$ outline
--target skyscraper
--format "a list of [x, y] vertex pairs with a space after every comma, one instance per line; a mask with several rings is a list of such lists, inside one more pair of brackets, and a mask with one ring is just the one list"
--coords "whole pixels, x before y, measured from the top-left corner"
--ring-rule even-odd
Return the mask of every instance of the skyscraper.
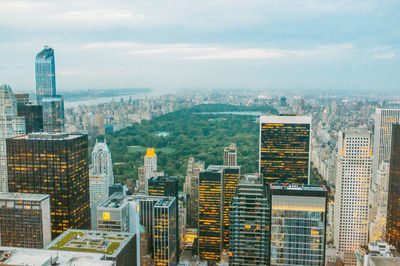
[[199, 179], [199, 185], [198, 189], [199, 201], [198, 236], [199, 258], [218, 263], [221, 259], [221, 254], [225, 254], [228, 252], [229, 238], [229, 207], [237, 186], [240, 174], [240, 167], [236, 166], [209, 166], [206, 171], [200, 172]]
[[23, 247], [30, 248], [42, 248], [48, 244], [51, 240], [50, 213], [50, 202], [49, 195], [40, 194], [18, 193], [0, 193], [0, 242], [1, 246]]
[[8, 182], [10, 192], [14, 192], [41, 193], [50, 195], [51, 217], [52, 234], [53, 238], [70, 228], [82, 229], [86, 229], [90, 227], [90, 207], [88, 165], [88, 139], [87, 135], [64, 134], [56, 133], [31, 133], [31, 134], [7, 139], [7, 148], [8, 170], [9, 179]]
[[144, 157], [144, 167], [145, 177], [147, 180], [154, 176], [153, 174], [156, 172], [157, 172], [157, 156], [154, 150], [154, 148], [149, 148], [146, 150], [146, 154]]
[[396, 247], [397, 250], [400, 251], [400, 124], [394, 124], [392, 129], [391, 148], [390, 162], [389, 179], [389, 184], [387, 216], [386, 233], [386, 238], [388, 243]]
[[375, 180], [376, 175], [380, 164], [385, 161], [388, 162], [390, 161], [391, 148], [392, 130], [392, 125], [395, 123], [400, 123], [400, 109], [386, 109], [376, 108], [375, 117], [374, 137], [373, 162], [373, 173], [372, 178]]
[[231, 143], [229, 146], [224, 148], [224, 165], [229, 166], [237, 166], [237, 150], [236, 145], [235, 143]]
[[49, 132], [59, 132], [64, 131], [64, 125], [65, 121], [64, 114], [64, 100], [62, 96], [56, 94], [55, 71], [54, 51], [51, 47], [45, 46], [43, 50], [37, 54], [35, 62], [36, 84], [36, 92], [37, 102], [43, 106], [43, 117], [44, 131]]
[[195, 161], [194, 157], [190, 157], [188, 161], [187, 173], [184, 185], [184, 192], [186, 195], [187, 217], [189, 227], [197, 227], [198, 219], [198, 185], [199, 173], [205, 169], [204, 162], [200, 161]]
[[95, 175], [90, 174], [89, 177], [89, 184], [90, 198], [91, 220], [91, 228], [92, 230], [96, 230], [97, 226], [97, 221], [96, 214], [97, 206], [98, 206], [108, 198], [109, 194], [109, 178], [105, 174]]
[[103, 143], [97, 141], [97, 139], [96, 138], [96, 143], [93, 149], [91, 156], [91, 161], [92, 165], [90, 170], [92, 175], [101, 175], [103, 174], [107, 176], [109, 185], [110, 186], [115, 183], [114, 182], [113, 167], [111, 155], [111, 151], [109, 149], [105, 139]]
[[8, 192], [8, 185], [7, 162], [6, 143], [6, 139], [12, 137], [25, 134], [25, 118], [17, 116], [17, 105], [15, 97], [9, 85], [4, 84], [0, 86], [0, 192]]
[[258, 175], [247, 175], [240, 180], [230, 206], [229, 255], [229, 265], [269, 265], [269, 240], [270, 206], [263, 180]]
[[26, 128], [26, 134], [37, 132], [42, 132], [43, 130], [43, 109], [41, 105], [39, 105], [31, 103], [26, 103], [28, 104], [19, 105], [18, 108], [18, 116], [24, 117], [25, 118]]
[[42, 102], [42, 96], [56, 96], [55, 70], [54, 51], [51, 47], [45, 46], [43, 50], [37, 54], [35, 62], [36, 84], [36, 93], [37, 101], [40, 105]]
[[360, 245], [368, 243], [369, 199], [369, 194], [372, 165], [372, 152], [371, 133], [367, 131], [340, 131], [338, 140], [336, 160], [336, 174], [335, 203], [334, 218], [335, 222], [334, 235], [334, 243], [346, 263], [354, 263], [355, 259], [354, 252]]
[[259, 167], [266, 183], [287, 182], [295, 184], [309, 184], [310, 150], [310, 140], [311, 120], [311, 116], [260, 116], [260, 152]]
[[327, 191], [324, 186], [295, 185], [277, 184], [269, 184], [269, 188], [268, 193], [270, 198], [271, 210], [271, 231], [270, 261], [271, 265], [325, 265], [326, 219]]

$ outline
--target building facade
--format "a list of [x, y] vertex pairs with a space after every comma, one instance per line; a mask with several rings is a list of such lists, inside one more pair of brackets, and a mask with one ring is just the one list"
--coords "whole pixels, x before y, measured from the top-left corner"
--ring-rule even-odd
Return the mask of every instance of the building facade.
[[259, 160], [260, 164], [259, 169], [263, 176], [266, 183], [274, 183], [278, 182], [298, 184], [309, 184], [310, 152], [310, 144], [311, 116], [260, 116], [260, 151]]
[[59, 95], [53, 96], [42, 96], [41, 98], [43, 110], [43, 127], [45, 132], [60, 132], [64, 131], [65, 122], [64, 111], [64, 101], [63, 97]]
[[236, 145], [235, 143], [231, 143], [229, 146], [224, 148], [224, 165], [229, 166], [237, 166], [237, 150]]
[[247, 175], [241, 179], [234, 195], [230, 209], [229, 251], [229, 265], [269, 265], [269, 235], [270, 229], [269, 225], [270, 219], [270, 207], [266, 191], [263, 180], [257, 175]]
[[8, 192], [8, 183], [7, 162], [6, 139], [12, 137], [25, 134], [25, 118], [17, 116], [17, 105], [15, 97], [9, 85], [4, 84], [0, 86], [0, 192]]
[[1, 246], [36, 248], [42, 248], [48, 244], [51, 240], [50, 211], [50, 202], [49, 195], [40, 194], [18, 193], [0, 193], [0, 242]]
[[279, 184], [270, 184], [268, 191], [271, 207], [271, 221], [270, 226], [271, 230], [270, 259], [270, 265], [325, 265], [326, 221], [327, 191], [324, 186], [293, 185]]
[[26, 128], [26, 134], [37, 132], [42, 132], [43, 130], [43, 110], [41, 105], [34, 104], [30, 103], [22, 105], [18, 105], [18, 116], [24, 117], [25, 118]]
[[388, 200], [387, 203], [388, 206], [387, 211], [386, 238], [387, 242], [392, 245], [395, 246], [398, 251], [400, 251], [400, 124], [394, 124], [392, 132], [391, 151], [390, 161], [389, 180]]
[[97, 141], [97, 139], [96, 138], [96, 143], [93, 149], [91, 156], [91, 174], [96, 175], [103, 175], [107, 176], [109, 180], [108, 181], [110, 187], [114, 182], [113, 167], [111, 153], [105, 139], [103, 143]]
[[8, 170], [9, 179], [8, 182], [10, 192], [31, 193], [41, 193], [50, 195], [51, 217], [52, 236], [53, 238], [70, 228], [86, 229], [90, 227], [90, 206], [88, 166], [88, 139], [87, 135], [63, 134], [57, 133], [31, 133], [31, 134], [7, 139], [7, 148]]
[[98, 175], [94, 175], [90, 174], [89, 177], [90, 202], [91, 216], [91, 228], [92, 230], [96, 230], [97, 226], [97, 216], [96, 214], [97, 210], [97, 206], [98, 206], [106, 200], [109, 196], [109, 187], [108, 183], [109, 181], [108, 176], [107, 176], [103, 174]]
[[334, 242], [346, 264], [355, 262], [354, 252], [360, 245], [368, 243], [369, 211], [369, 202], [370, 184], [372, 165], [372, 152], [371, 133], [368, 131], [340, 131], [337, 148], [336, 163], [335, 211], [334, 216], [335, 223], [334, 234]]
[[36, 93], [37, 101], [40, 105], [42, 102], [42, 96], [55, 96], [56, 94], [55, 70], [54, 51], [51, 47], [45, 46], [43, 50], [38, 53], [35, 60], [35, 65], [36, 87]]

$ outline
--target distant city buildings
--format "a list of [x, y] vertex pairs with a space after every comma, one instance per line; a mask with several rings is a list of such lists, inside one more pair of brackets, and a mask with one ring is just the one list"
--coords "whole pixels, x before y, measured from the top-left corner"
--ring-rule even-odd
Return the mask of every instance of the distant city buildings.
[[7, 139], [8, 181], [10, 192], [29, 193], [41, 193], [50, 195], [52, 238], [56, 237], [69, 228], [86, 229], [90, 228], [90, 208], [88, 158], [88, 139], [86, 135], [80, 135], [53, 133], [31, 133], [31, 134]]
[[310, 152], [311, 116], [260, 116], [260, 172], [263, 176], [266, 183], [274, 183], [278, 182], [298, 184], [309, 184]]
[[0, 242], [1, 246], [35, 248], [42, 248], [48, 244], [51, 240], [50, 209], [50, 200], [49, 195], [40, 194], [18, 193], [0, 193]]
[[334, 217], [335, 223], [334, 242], [345, 264], [355, 264], [355, 258], [354, 252], [360, 245], [368, 243], [369, 211], [369, 200], [372, 160], [372, 141], [370, 131], [343, 131], [339, 132], [339, 138], [337, 147], [336, 176], [335, 201], [335, 210]]
[[0, 192], [8, 192], [8, 183], [7, 160], [6, 143], [6, 139], [16, 136], [25, 134], [25, 118], [17, 116], [17, 104], [16, 99], [9, 85], [4, 84], [0, 86]]

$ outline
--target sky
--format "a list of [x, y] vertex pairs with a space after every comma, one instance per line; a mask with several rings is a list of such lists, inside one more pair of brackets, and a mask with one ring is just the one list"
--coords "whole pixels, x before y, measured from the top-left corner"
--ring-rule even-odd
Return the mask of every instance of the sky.
[[33, 91], [35, 87], [34, 61], [36, 54], [47, 44], [55, 49], [56, 75], [57, 90], [62, 91], [83, 89], [130, 88], [138, 87], [164, 91], [179, 89], [228, 89], [233, 88], [248, 89], [289, 90], [293, 89], [330, 91], [343, 90], [367, 92], [400, 91], [400, 1], [338, 0], [315, 1], [305, 0], [148, 0], [68, 0], [0, 0], [0, 83], [7, 83], [16, 91]]

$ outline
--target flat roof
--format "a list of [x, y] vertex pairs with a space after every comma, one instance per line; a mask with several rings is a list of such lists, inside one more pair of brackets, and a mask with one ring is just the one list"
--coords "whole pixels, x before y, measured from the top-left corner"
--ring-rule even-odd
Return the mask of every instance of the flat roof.
[[41, 139], [46, 140], [68, 140], [78, 138], [83, 136], [85, 135], [79, 134], [59, 133], [41, 132], [39, 133], [31, 133], [27, 135], [22, 135], [11, 138], [12, 139], [37, 140]]
[[389, 257], [391, 258], [383, 257], [370, 257], [369, 260], [374, 264], [372, 265], [379, 266], [396, 266], [400, 265], [400, 257]]
[[114, 261], [110, 260], [106, 260], [104, 254], [88, 253], [78, 252], [64, 251], [60, 251], [40, 249], [21, 248], [7, 247], [0, 247], [0, 265], [46, 265], [49, 261], [60, 266], [80, 265], [95, 266], [110, 266], [114, 265]]
[[168, 207], [172, 204], [175, 199], [174, 197], [164, 197], [158, 201], [155, 205], [155, 207]]
[[311, 124], [312, 118], [311, 116], [291, 116], [293, 115], [287, 116], [262, 116], [264, 115], [260, 116], [260, 123], [263, 124], [267, 123], [274, 124]]
[[327, 191], [327, 190], [324, 185], [304, 185], [290, 184], [286, 184], [272, 183], [274, 184], [269, 184], [271, 190], [291, 190], [314, 191]]
[[60, 250], [95, 253], [99, 253], [107, 255], [109, 257], [116, 257], [122, 249], [128, 242], [132, 240], [134, 234], [130, 233], [114, 232], [93, 231], [89, 230], [85, 230], [69, 229], [52, 241], [46, 248], [50, 250]]
[[0, 192], [0, 200], [22, 200], [37, 201], [41, 201], [46, 199], [50, 197], [49, 196], [48, 194], [43, 194], [25, 193], [21, 193], [3, 192], [5, 193]]
[[123, 193], [119, 192], [114, 192], [116, 193], [113, 193], [111, 197], [110, 197], [98, 206], [97, 208], [114, 208], [116, 209], [121, 207], [125, 201], [126, 198]]

